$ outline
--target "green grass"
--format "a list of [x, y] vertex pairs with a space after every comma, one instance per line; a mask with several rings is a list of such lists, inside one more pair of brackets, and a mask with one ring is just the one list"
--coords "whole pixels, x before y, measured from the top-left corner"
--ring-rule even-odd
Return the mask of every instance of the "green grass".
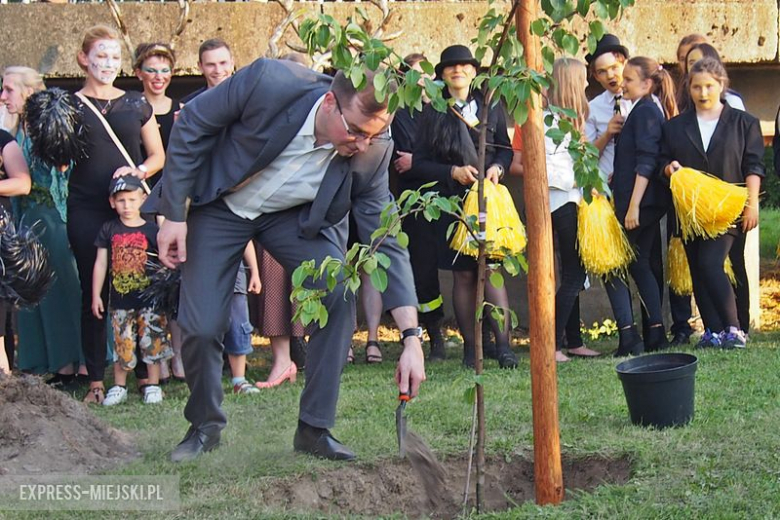
[[780, 209], [774, 208], [762, 208], [760, 212], [760, 232], [759, 239], [760, 255], [763, 260], [775, 260], [777, 257], [777, 248], [780, 241]]
[[[576, 360], [558, 367], [559, 407], [563, 454], [578, 456], [592, 454], [629, 456], [634, 467], [628, 484], [601, 486], [592, 493], [572, 493], [559, 507], [540, 507], [528, 502], [508, 512], [483, 516], [494, 518], [768, 518], [780, 516], [780, 414], [777, 369], [780, 364], [780, 333], [753, 334], [750, 348], [743, 352], [697, 351], [696, 417], [687, 427], [660, 431], [631, 426], [613, 359]], [[136, 394], [126, 405], [95, 411], [105, 421], [134, 435], [143, 454], [142, 458], [112, 473], [124, 475], [179, 475], [183, 508], [175, 514], [111, 514], [111, 518], [179, 518], [183, 519], [296, 517], [282, 511], [268, 511], [262, 500], [262, 490], [274, 485], [275, 478], [321, 472], [339, 465], [293, 454], [291, 444], [301, 382], [255, 396], [226, 396], [225, 405], [229, 420], [221, 448], [191, 464], [175, 465], [166, 461], [169, 452], [188, 427], [182, 415], [186, 390], [182, 385], [168, 387], [166, 400], [160, 406], [144, 407]], [[392, 381], [393, 363], [387, 362], [380, 366], [352, 365], [344, 373], [335, 435], [358, 453], [362, 465], [395, 457], [394, 409], [397, 391]], [[457, 349], [449, 349], [450, 361], [430, 366], [422, 394], [407, 407], [409, 427], [422, 436], [439, 455], [466, 453], [471, 409], [462, 397], [470, 379], [459, 363]], [[528, 350], [522, 349], [519, 370], [501, 371], [489, 361], [485, 385], [487, 398], [488, 452], [505, 454], [531, 451], [533, 443]], [[104, 518], [102, 513], [40, 513], [19, 515], [25, 518]], [[388, 345], [385, 358], [397, 358], [398, 351]], [[264, 378], [267, 369], [254, 369], [253, 378]], [[596, 347], [607, 352], [612, 345], [597, 342]], [[257, 355], [267, 360], [267, 350]]]

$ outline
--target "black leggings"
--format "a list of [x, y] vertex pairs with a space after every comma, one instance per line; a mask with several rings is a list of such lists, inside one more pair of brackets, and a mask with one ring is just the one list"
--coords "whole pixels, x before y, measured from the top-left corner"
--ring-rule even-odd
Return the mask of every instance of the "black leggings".
[[570, 202], [552, 212], [552, 228], [557, 237], [560, 272], [560, 284], [555, 296], [555, 311], [556, 349], [560, 350], [563, 346], [565, 330], [571, 315], [573, 307], [578, 301], [578, 296], [585, 282], [586, 274], [577, 250], [577, 206], [574, 202]]
[[731, 262], [736, 282], [735, 293], [737, 312], [740, 329], [745, 332], [749, 332], [750, 322], [750, 290], [745, 260], [745, 248], [747, 235], [744, 233], [740, 233], [736, 236], [729, 253], [729, 258]]
[[713, 332], [720, 332], [725, 330], [729, 327], [740, 327], [734, 290], [724, 270], [724, 263], [731, 250], [736, 238], [733, 234], [726, 234], [714, 239], [706, 239], [696, 238], [684, 245], [690, 268], [694, 294], [702, 319], [705, 328]]
[[659, 273], [660, 261], [653, 253], [655, 248], [660, 247], [660, 228], [658, 220], [653, 223], [633, 230], [627, 233], [628, 238], [636, 252], [636, 260], [629, 265], [629, 271], [636, 284], [643, 307], [647, 311], [647, 323], [651, 326], [663, 323], [661, 303], [660, 279]]
[[[94, 243], [102, 226], [106, 221], [116, 218], [116, 213], [96, 210], [74, 209], [69, 207], [67, 227], [68, 237], [77, 265], [82, 293], [81, 314], [82, 347], [86, 366], [90, 381], [103, 381], [106, 364], [107, 346], [106, 321], [107, 311], [102, 319], [97, 319], [91, 312], [92, 294], [92, 277], [97, 250]], [[103, 287], [102, 296], [104, 304], [108, 309], [108, 277]]]

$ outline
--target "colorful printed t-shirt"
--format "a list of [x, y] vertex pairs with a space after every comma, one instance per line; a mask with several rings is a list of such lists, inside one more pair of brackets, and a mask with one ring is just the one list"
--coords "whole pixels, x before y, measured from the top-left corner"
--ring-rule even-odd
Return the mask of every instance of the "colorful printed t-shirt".
[[156, 235], [158, 228], [154, 223], [147, 222], [143, 225], [138, 227], [129, 227], [123, 224], [118, 218], [104, 224], [95, 242], [96, 247], [108, 249], [109, 267], [109, 280], [110, 288], [108, 309], [141, 309], [150, 305], [141, 298], [140, 294], [150, 283], [147, 268], [148, 253], [157, 251]]

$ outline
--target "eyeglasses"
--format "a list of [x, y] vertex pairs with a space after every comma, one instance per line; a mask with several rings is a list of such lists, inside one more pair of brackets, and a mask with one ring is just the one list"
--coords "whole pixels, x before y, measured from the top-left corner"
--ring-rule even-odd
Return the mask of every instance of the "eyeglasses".
[[337, 96], [334, 94], [333, 96], [343, 124], [346, 131], [349, 135], [357, 140], [365, 140], [371, 142], [380, 142], [389, 141], [391, 138], [387, 128], [372, 136], [360, 131], [353, 130], [345, 118]]
[[171, 68], [168, 67], [160, 69], [156, 69], [148, 67], [142, 67], [141, 70], [146, 73], [151, 74], [157, 74], [164, 75], [171, 74]]

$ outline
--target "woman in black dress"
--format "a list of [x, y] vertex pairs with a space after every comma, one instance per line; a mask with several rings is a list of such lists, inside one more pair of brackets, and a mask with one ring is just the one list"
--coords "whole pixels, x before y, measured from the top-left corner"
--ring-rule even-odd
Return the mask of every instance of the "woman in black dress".
[[[489, 109], [487, 124], [486, 181], [497, 183], [510, 166], [513, 156], [503, 109], [498, 105], [493, 108], [486, 108], [480, 92], [471, 90], [471, 82], [476, 76], [479, 64], [464, 45], [452, 45], [442, 52], [440, 62], [436, 67], [436, 76], [445, 82], [444, 97], [456, 101], [445, 113], [438, 112], [430, 104], [424, 108], [413, 155], [412, 169], [404, 175], [410, 180], [438, 181], [436, 188], [442, 196], [464, 195], [477, 179], [477, 148], [479, 136], [478, 122], [484, 109]], [[437, 252], [440, 268], [453, 272], [453, 304], [458, 325], [464, 341], [464, 365], [473, 367], [475, 360], [475, 339], [477, 264], [473, 258], [450, 249], [446, 233], [453, 219], [443, 215], [437, 222]], [[517, 367], [517, 360], [509, 345], [509, 321], [508, 316], [502, 329], [491, 318], [491, 324], [496, 340], [496, 356], [502, 369]], [[485, 291], [487, 301], [499, 307], [509, 309], [506, 287], [497, 288], [487, 283]]]
[[[86, 73], [85, 86], [77, 93], [94, 106], [111, 128], [136, 166], [132, 167], [109, 135], [100, 117], [84, 104], [83, 110], [87, 137], [87, 158], [75, 165], [70, 178], [68, 201], [68, 237], [76, 259], [82, 292], [82, 343], [91, 387], [84, 401], [100, 404], [104, 397], [103, 379], [106, 361], [107, 336], [105, 319], [99, 320], [91, 314], [92, 275], [96, 252], [94, 242], [103, 223], [116, 217], [116, 212], [109, 206], [108, 189], [111, 178], [129, 174], [145, 179], [158, 172], [164, 164], [164, 151], [152, 107], [139, 92], [123, 91], [112, 85], [121, 67], [121, 38], [114, 29], [104, 26], [94, 26], [86, 31], [78, 56], [78, 64]], [[141, 149], [142, 145], [148, 156], [144, 160]]]

